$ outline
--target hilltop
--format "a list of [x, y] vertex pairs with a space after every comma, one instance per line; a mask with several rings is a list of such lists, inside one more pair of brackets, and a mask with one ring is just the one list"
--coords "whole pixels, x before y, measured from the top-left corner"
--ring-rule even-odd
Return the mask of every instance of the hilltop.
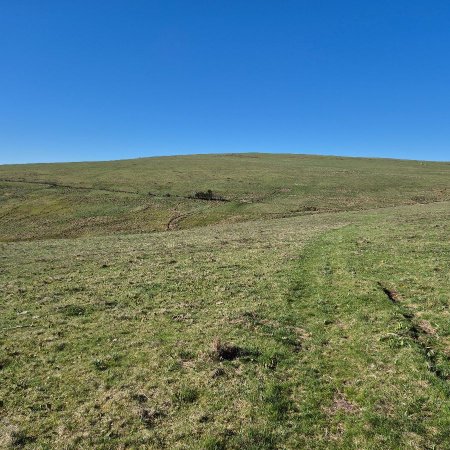
[[0, 448], [110, 449], [150, 448], [222, 450], [227, 449], [450, 449], [450, 163], [286, 155], [243, 154], [153, 158], [112, 162], [0, 166], [0, 309]]
[[450, 163], [375, 159], [256, 153], [252, 154], [202, 155], [146, 158], [130, 160], [102, 162], [10, 165], [0, 166], [0, 240], [21, 240], [160, 231], [171, 229], [185, 229], [211, 224], [242, 222], [248, 220], [307, 215], [327, 212], [348, 211], [450, 200]]

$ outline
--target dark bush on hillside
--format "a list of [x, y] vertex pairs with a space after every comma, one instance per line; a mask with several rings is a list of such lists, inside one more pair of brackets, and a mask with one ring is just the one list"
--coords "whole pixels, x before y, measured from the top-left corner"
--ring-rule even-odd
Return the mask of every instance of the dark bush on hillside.
[[206, 192], [201, 191], [195, 192], [192, 198], [203, 200], [216, 201], [226, 201], [223, 197], [213, 193], [209, 188]]
[[201, 192], [201, 191], [195, 193], [194, 196], [196, 198], [206, 200], [212, 200], [214, 199], [214, 195], [212, 191], [210, 189], [205, 192]]

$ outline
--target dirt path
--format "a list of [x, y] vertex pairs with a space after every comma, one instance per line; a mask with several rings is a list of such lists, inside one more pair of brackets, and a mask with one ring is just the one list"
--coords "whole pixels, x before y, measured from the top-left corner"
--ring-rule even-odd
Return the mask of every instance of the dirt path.
[[191, 214], [188, 213], [184, 214], [178, 214], [172, 217], [171, 217], [166, 226], [167, 231], [174, 230], [177, 228], [177, 224], [183, 219], [190, 215]]

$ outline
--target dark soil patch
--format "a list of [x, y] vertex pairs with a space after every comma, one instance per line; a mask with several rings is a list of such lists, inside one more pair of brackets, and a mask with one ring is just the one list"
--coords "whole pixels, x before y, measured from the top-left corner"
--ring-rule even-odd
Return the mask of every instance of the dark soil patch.
[[132, 396], [132, 398], [138, 402], [140, 404], [146, 403], [148, 400], [148, 396], [142, 393], [139, 393]]
[[394, 303], [398, 303], [401, 299], [400, 295], [396, 290], [387, 288], [380, 282], [378, 284], [384, 293], [389, 299], [391, 301]]
[[142, 409], [140, 412], [140, 418], [147, 428], [152, 428], [155, 424], [156, 420], [164, 416], [164, 414], [162, 411], [155, 409]]
[[212, 344], [211, 352], [213, 357], [218, 360], [233, 360], [244, 354], [243, 349], [237, 346], [230, 344], [222, 343], [219, 339], [215, 339]]
[[259, 352], [250, 350], [231, 344], [223, 343], [220, 339], [216, 338], [213, 342], [211, 346], [211, 357], [216, 360], [221, 361], [230, 361], [234, 360], [238, 358], [251, 357], [257, 357], [259, 354]]

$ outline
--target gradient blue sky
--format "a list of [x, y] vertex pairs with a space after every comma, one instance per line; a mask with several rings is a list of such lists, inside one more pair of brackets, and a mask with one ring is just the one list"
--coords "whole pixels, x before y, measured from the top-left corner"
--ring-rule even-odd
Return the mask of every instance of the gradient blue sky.
[[415, 159], [450, 160], [450, 2], [437, 0], [319, 1], [257, 0], [191, 1], [0, 0], [0, 163], [51, 161], [99, 160], [170, 154], [261, 151], [392, 157]]

